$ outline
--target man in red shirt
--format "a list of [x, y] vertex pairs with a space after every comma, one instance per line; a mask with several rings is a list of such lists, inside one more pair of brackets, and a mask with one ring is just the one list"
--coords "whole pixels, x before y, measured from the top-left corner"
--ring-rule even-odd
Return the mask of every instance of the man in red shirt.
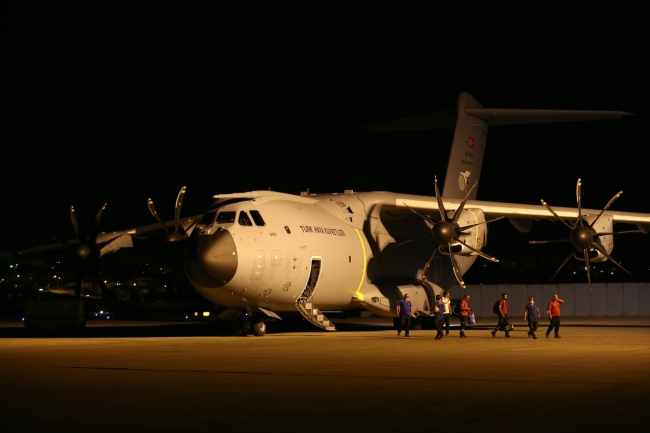
[[466, 338], [464, 331], [467, 323], [469, 314], [472, 310], [468, 305], [468, 300], [470, 299], [470, 295], [466, 294], [462, 299], [459, 306], [460, 312], [460, 322], [461, 326], [460, 331], [460, 338]]
[[561, 338], [559, 334], [560, 322], [560, 305], [565, 302], [559, 298], [558, 294], [554, 294], [553, 299], [549, 302], [547, 311], [549, 316], [550, 321], [550, 325], [546, 332], [546, 338], [550, 338], [549, 337], [551, 330], [555, 329], [555, 338]]
[[507, 318], [508, 310], [508, 304], [507, 300], [508, 296], [506, 293], [502, 293], [502, 299], [498, 303], [498, 324], [491, 333], [492, 337], [495, 337], [498, 330], [505, 330], [505, 337], [510, 338], [509, 331], [510, 331], [508, 317]]

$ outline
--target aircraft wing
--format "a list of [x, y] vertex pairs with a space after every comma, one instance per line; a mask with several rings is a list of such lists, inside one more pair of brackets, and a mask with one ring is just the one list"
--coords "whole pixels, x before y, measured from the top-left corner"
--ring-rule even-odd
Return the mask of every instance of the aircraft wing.
[[[101, 251], [101, 256], [115, 252], [122, 248], [129, 248], [133, 247], [132, 238], [151, 236], [164, 231], [162, 226], [157, 223], [147, 225], [120, 231], [102, 232], [97, 235], [97, 244], [110, 241]], [[19, 255], [31, 255], [43, 253], [51, 251], [66, 249], [71, 245], [75, 245], [79, 243], [79, 239], [74, 239], [63, 242], [59, 242], [26, 249], [19, 251]], [[198, 215], [182, 219], [179, 223], [184, 229], [191, 229], [194, 223], [202, 215]], [[164, 222], [165, 227], [170, 230], [174, 230], [175, 220]]]
[[[516, 226], [516, 220], [525, 219], [539, 220], [546, 219], [552, 220], [556, 219], [543, 205], [534, 205], [468, 200], [464, 208], [479, 208], [489, 217], [507, 217]], [[395, 206], [399, 208], [410, 208], [420, 211], [438, 211], [438, 204], [435, 197], [403, 195], [395, 195]], [[650, 213], [639, 213], [608, 210], [602, 214], [613, 217], [614, 223], [621, 223], [636, 224], [638, 228], [646, 233], [650, 232]], [[569, 221], [577, 220], [579, 209], [575, 208], [553, 206], [553, 209], [560, 218]], [[461, 203], [462, 199], [443, 199], [443, 206], [448, 211], [457, 209]], [[582, 215], [598, 215], [602, 210], [582, 208]]]

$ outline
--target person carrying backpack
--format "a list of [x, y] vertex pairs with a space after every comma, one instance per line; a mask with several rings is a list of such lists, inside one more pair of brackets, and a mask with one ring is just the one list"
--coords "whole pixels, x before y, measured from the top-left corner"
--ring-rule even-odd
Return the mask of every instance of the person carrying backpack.
[[507, 299], [508, 295], [505, 293], [502, 294], [502, 299], [495, 303], [493, 310], [498, 316], [498, 324], [491, 333], [492, 337], [495, 337], [498, 330], [505, 330], [505, 337], [510, 338], [510, 334], [509, 333], [510, 329], [507, 315], [508, 313], [508, 304]]

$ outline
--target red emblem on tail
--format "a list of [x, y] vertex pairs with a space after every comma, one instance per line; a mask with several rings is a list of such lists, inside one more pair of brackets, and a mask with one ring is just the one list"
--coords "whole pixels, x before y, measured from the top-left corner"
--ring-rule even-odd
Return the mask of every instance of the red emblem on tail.
[[468, 137], [468, 141], [469, 147], [473, 149], [474, 147], [474, 138], [472, 137]]

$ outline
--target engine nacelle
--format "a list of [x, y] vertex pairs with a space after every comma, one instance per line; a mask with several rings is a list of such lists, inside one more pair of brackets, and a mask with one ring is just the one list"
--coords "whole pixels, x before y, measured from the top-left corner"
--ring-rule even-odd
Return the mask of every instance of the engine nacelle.
[[[595, 233], [613, 233], [613, 219], [611, 215], [603, 214], [592, 228]], [[606, 252], [611, 255], [611, 253], [614, 247], [614, 236], [610, 234], [611, 235], [598, 236], [594, 236], [594, 241], [601, 245]], [[589, 254], [589, 258], [591, 262], [603, 262], [609, 259], [599, 251], [594, 249], [590, 249]], [[585, 215], [583, 221], [590, 225], [591, 225], [598, 215]], [[579, 260], [584, 260], [583, 254], [578, 253], [573, 256]]]
[[[468, 233], [459, 237], [463, 242], [479, 251], [487, 244], [487, 226], [484, 212], [480, 209], [471, 209], [465, 208], [457, 222], [460, 227], [476, 224], [480, 224], [463, 231]], [[459, 242], [455, 242], [451, 244], [454, 255], [468, 256], [476, 256], [477, 254]], [[439, 253], [448, 254], [447, 248], [440, 248]], [[452, 218], [455, 212], [448, 212], [448, 217]]]

